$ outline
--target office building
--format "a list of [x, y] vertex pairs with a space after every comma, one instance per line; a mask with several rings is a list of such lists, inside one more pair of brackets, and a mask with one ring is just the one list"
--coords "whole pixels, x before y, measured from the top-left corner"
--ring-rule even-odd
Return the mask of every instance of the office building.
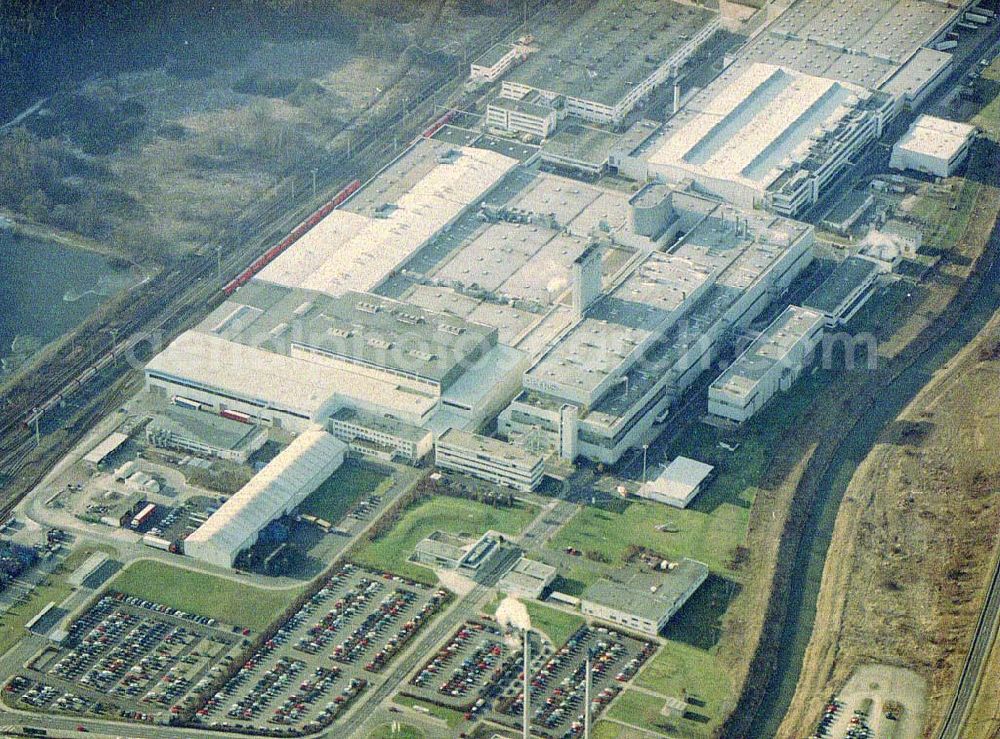
[[623, 570], [599, 579], [586, 589], [581, 597], [581, 610], [584, 615], [606, 621], [628, 629], [656, 637], [671, 619], [708, 578], [709, 570], [707, 566], [697, 561], [685, 558], [664, 572], [648, 572], [633, 570]]
[[533, 491], [541, 481], [543, 473], [543, 458], [517, 446], [495, 439], [451, 429], [438, 438], [436, 449], [436, 465], [443, 469], [462, 473], [497, 484], [523, 491]]
[[778, 392], [788, 390], [806, 366], [822, 336], [827, 317], [820, 311], [789, 305], [710, 386], [708, 397], [708, 409], [711, 414], [742, 424], [759, 411]]

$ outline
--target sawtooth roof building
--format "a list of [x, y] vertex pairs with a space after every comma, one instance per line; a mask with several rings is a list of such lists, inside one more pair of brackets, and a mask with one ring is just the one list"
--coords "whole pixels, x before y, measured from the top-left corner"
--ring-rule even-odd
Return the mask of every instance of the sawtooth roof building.
[[310, 289], [338, 296], [349, 290], [370, 291], [376, 287], [425, 243], [447, 226], [469, 205], [476, 203], [517, 164], [517, 160], [486, 149], [454, 146], [422, 138], [341, 207], [334, 210], [259, 273], [255, 279], [289, 287]]
[[766, 207], [782, 215], [793, 216], [817, 201], [820, 195], [850, 164], [853, 155], [880, 136], [893, 107], [889, 95], [871, 92], [857, 85], [802, 73], [786, 67], [762, 63], [737, 63], [722, 74], [666, 123], [656, 142], [651, 144], [642, 174], [677, 183], [689, 179], [709, 193], [745, 208]]
[[501, 96], [514, 99], [559, 100], [565, 114], [600, 123], [620, 123], [642, 98], [665, 81], [707, 41], [721, 26], [718, 14], [704, 8], [663, 0], [634, 0], [625, 4], [614, 0], [597, 0], [574, 24], [573, 32], [537, 39], [532, 54], [503, 79]]

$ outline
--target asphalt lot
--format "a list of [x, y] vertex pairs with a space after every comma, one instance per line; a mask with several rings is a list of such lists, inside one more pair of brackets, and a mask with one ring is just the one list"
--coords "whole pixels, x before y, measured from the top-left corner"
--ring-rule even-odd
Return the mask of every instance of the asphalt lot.
[[444, 705], [464, 713], [471, 719], [487, 711], [502, 688], [516, 678], [520, 668], [521, 653], [516, 644], [505, 642], [502, 631], [496, 623], [483, 619], [466, 621], [451, 637], [421, 668], [405, 688], [407, 694]]
[[379, 675], [390, 661], [429, 620], [445, 600], [445, 592], [416, 583], [346, 564], [244, 664], [238, 673], [197, 712], [200, 725], [226, 730], [255, 730], [283, 736], [316, 731], [334, 721], [367, 686], [385, 679]]
[[235, 656], [243, 638], [227, 626], [133, 598], [106, 595], [76, 619], [60, 645], [49, 644], [24, 665], [5, 686], [5, 698], [9, 705], [47, 713], [55, 712], [146, 721], [167, 721], [184, 696]]
[[[655, 651], [656, 644], [604, 627], [582, 626], [566, 643], [531, 673], [530, 708], [532, 726], [544, 736], [569, 738], [582, 735], [585, 691], [585, 665], [588, 651], [593, 651], [591, 695], [592, 719], [606, 706]], [[523, 709], [523, 689], [516, 679], [506, 687], [496, 704], [493, 716], [500, 722], [512, 726], [518, 725]]]

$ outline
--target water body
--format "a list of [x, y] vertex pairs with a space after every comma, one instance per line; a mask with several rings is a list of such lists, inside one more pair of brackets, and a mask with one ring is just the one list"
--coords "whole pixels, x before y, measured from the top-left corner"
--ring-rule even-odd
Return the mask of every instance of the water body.
[[[996, 260], [960, 324], [941, 338], [890, 386], [879, 393], [871, 409], [851, 432], [839, 450], [820, 485], [818, 495], [803, 533], [803, 539], [790, 575], [788, 615], [779, 642], [780, 649], [765, 699], [748, 734], [754, 737], [774, 737], [793, 698], [800, 673], [805, 650], [812, 634], [823, 569], [840, 503], [856, 469], [872, 449], [880, 433], [930, 380], [933, 373], [954, 356], [977, 335], [993, 314], [1000, 309], [1000, 260]], [[1000, 237], [995, 230], [993, 238]]]
[[57, 243], [21, 236], [0, 228], [0, 376], [12, 370], [46, 344], [63, 335], [83, 322], [101, 303], [133, 281], [128, 272], [112, 268], [109, 257]]

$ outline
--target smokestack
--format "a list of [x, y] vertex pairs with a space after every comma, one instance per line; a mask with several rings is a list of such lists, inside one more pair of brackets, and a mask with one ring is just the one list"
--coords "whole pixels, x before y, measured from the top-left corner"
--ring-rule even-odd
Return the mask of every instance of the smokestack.
[[530, 679], [529, 675], [530, 659], [529, 630], [524, 630], [523, 651], [523, 670], [524, 674], [523, 685], [523, 706], [522, 721], [523, 739], [530, 739]]
[[598, 242], [594, 242], [589, 245], [573, 263], [573, 307], [576, 318], [582, 318], [587, 308], [600, 296], [602, 287], [601, 260], [601, 248]]

